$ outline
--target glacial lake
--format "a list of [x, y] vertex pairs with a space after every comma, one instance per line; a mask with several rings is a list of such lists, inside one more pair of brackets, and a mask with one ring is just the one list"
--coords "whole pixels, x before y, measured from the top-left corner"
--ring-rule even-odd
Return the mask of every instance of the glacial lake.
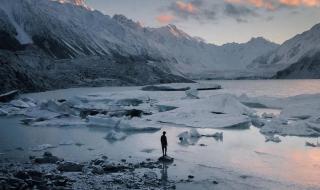
[[[123, 141], [109, 142], [104, 138], [109, 130], [105, 128], [73, 127], [64, 128], [52, 127], [30, 127], [20, 124], [21, 117], [0, 117], [0, 161], [7, 159], [21, 161], [28, 160], [29, 155], [40, 155], [44, 152], [33, 152], [29, 148], [42, 144], [50, 144], [58, 147], [48, 150], [54, 154], [67, 160], [80, 161], [87, 161], [104, 154], [111, 159], [144, 160], [148, 158], [157, 159], [161, 154], [159, 140], [163, 130], [167, 131], [168, 141], [168, 154], [175, 158], [175, 165], [169, 166], [168, 171], [168, 177], [174, 179], [184, 179], [191, 173], [198, 181], [210, 179], [243, 181], [250, 180], [250, 184], [256, 182], [267, 186], [279, 189], [320, 189], [320, 148], [314, 148], [305, 146], [306, 141], [317, 143], [317, 138], [287, 137], [281, 137], [282, 143], [265, 142], [265, 137], [259, 133], [259, 129], [252, 126], [248, 129], [242, 130], [232, 130], [198, 129], [201, 134], [211, 134], [215, 132], [224, 132], [223, 140], [216, 140], [212, 138], [202, 137], [192, 145], [180, 145], [177, 135], [184, 131], [190, 130], [190, 128], [172, 126], [164, 124], [162, 130], [152, 133], [137, 133], [131, 134]], [[220, 90], [198, 92], [200, 97], [205, 97], [217, 94], [229, 93], [237, 95], [246, 94], [250, 96], [286, 97], [304, 94], [313, 94], [320, 93], [320, 80], [227, 80], [223, 81], [217, 80], [210, 81], [200, 81], [204, 83], [214, 83], [219, 84], [224, 88]], [[22, 95], [38, 100], [67, 98], [78, 95], [103, 92], [118, 93], [129, 91], [135, 92], [141, 87], [101, 87], [97, 88], [77, 88]], [[145, 92], [149, 94], [164, 99], [173, 99], [182, 97], [185, 92]], [[70, 145], [58, 145], [66, 141], [72, 141], [82, 146]], [[278, 114], [280, 110], [256, 110], [260, 112], [268, 112]], [[202, 186], [197, 188], [207, 189]], [[186, 187], [178, 187], [179, 190]]]

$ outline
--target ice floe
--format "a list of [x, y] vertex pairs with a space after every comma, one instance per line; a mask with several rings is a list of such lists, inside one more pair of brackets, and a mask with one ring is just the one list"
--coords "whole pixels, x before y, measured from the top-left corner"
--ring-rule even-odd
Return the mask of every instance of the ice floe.
[[191, 99], [199, 99], [198, 92], [198, 90], [196, 89], [190, 89], [186, 91], [185, 90], [186, 98]]
[[265, 142], [267, 142], [271, 141], [277, 143], [281, 142], [281, 139], [279, 137], [275, 136], [265, 136]]
[[242, 102], [262, 105], [266, 107], [273, 108], [278, 108], [282, 110], [279, 116], [272, 114], [263, 114], [261, 118], [257, 118], [252, 120], [255, 126], [261, 127], [260, 132], [266, 135], [278, 134], [282, 136], [297, 136], [312, 137], [316, 137], [320, 136], [320, 94], [316, 94], [312, 95], [301, 95], [290, 97], [283, 98], [265, 97], [250, 97], [243, 95], [239, 97]]
[[104, 138], [109, 141], [116, 141], [123, 140], [128, 136], [124, 133], [122, 132], [117, 132], [113, 130], [111, 130]]
[[311, 147], [320, 147], [320, 143], [319, 142], [315, 143], [313, 143], [306, 141], [305, 145]]
[[56, 146], [49, 144], [43, 144], [35, 146], [29, 149], [32, 151], [42, 151], [53, 148], [56, 148]]
[[167, 105], [173, 106], [179, 108], [165, 112], [154, 114], [148, 118], [164, 123], [179, 125], [190, 127], [201, 128], [248, 128], [251, 121], [250, 117], [255, 115], [255, 111], [251, 109], [244, 105], [240, 102], [234, 96], [226, 94], [222, 94], [209, 97], [210, 98], [201, 99], [183, 100], [167, 102]]
[[177, 136], [181, 144], [187, 145], [186, 144], [190, 145], [194, 145], [197, 142], [199, 138], [204, 137], [212, 137], [216, 139], [217, 140], [222, 140], [223, 138], [223, 132], [217, 132], [213, 134], [200, 134], [197, 129], [192, 129], [189, 131], [185, 131], [181, 133]]

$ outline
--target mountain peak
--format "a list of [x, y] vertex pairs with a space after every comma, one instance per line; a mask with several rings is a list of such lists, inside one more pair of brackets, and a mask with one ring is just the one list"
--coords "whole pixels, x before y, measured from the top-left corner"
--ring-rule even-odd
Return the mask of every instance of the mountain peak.
[[132, 28], [137, 28], [142, 27], [140, 23], [138, 22], [133, 21], [133, 20], [128, 18], [125, 16], [121, 14], [115, 14], [113, 17], [113, 19], [117, 21], [119, 23], [124, 24], [131, 27]]
[[87, 8], [88, 8], [88, 7], [85, 2], [85, 0], [54, 0], [52, 1], [57, 1], [61, 3], [69, 3], [74, 5], [81, 6]]
[[250, 39], [247, 43], [248, 44], [270, 44], [279, 45], [275, 43], [270, 41], [271, 40], [268, 40], [262, 37], [254, 37]]
[[181, 30], [176, 26], [172, 24], [169, 24], [169, 25], [162, 27], [162, 28], [166, 30], [175, 36], [180, 37], [184, 37], [189, 39], [191, 38], [188, 34]]

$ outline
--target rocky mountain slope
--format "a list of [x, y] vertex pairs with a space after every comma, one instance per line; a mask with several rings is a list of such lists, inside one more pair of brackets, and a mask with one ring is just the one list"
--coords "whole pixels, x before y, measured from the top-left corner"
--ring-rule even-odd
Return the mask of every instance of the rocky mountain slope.
[[274, 76], [274, 78], [320, 78], [319, 56], [320, 52], [320, 24], [317, 24], [307, 31], [301, 34], [299, 34], [285, 42], [278, 48], [274, 50], [274, 51], [259, 57], [253, 61], [253, 62], [250, 66], [255, 72], [259, 72], [269, 77]]
[[61, 0], [57, 1], [43, 0], [1, 0], [0, 15], [0, 62], [2, 66], [0, 75], [2, 79], [1, 85], [6, 87], [1, 91], [10, 90], [16, 88], [27, 90], [41, 90], [89, 85], [138, 85], [168, 82], [184, 82], [191, 81], [187, 78], [197, 79], [210, 78], [230, 78], [257, 77], [261, 76], [260, 70], [248, 69], [251, 63], [257, 60], [257, 57], [275, 52], [279, 46], [262, 38], [254, 38], [244, 44], [231, 43], [220, 46], [209, 44], [195, 37], [190, 36], [173, 25], [156, 28], [144, 27], [122, 15], [116, 15], [112, 17], [91, 9], [81, 0]]

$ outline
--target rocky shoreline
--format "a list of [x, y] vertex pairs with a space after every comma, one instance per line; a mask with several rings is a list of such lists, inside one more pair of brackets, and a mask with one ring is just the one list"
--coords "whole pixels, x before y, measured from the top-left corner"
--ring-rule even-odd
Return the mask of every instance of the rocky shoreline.
[[[49, 152], [44, 152], [43, 156], [39, 157], [30, 156], [30, 160], [24, 163], [19, 163], [7, 160], [0, 164], [0, 190], [19, 189], [104, 189], [176, 189], [176, 183], [179, 181], [170, 180], [168, 178], [167, 172], [168, 164], [171, 163], [151, 159], [147, 159], [143, 161], [130, 162], [125, 159], [118, 161], [111, 160], [105, 155], [87, 162], [76, 162], [66, 161], [53, 155]], [[192, 177], [178, 182], [182, 183], [187, 183], [192, 181]]]

